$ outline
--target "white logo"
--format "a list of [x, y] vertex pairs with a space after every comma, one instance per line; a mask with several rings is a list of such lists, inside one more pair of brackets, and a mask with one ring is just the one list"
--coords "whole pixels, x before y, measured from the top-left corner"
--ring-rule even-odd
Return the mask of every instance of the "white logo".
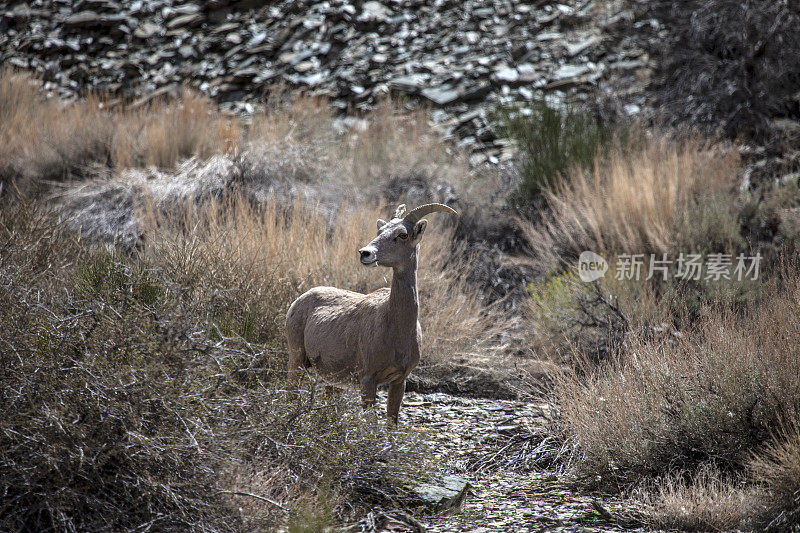
[[585, 282], [592, 282], [597, 280], [604, 276], [609, 267], [607, 261], [601, 256], [591, 251], [584, 251], [579, 255], [578, 268], [578, 273], [581, 280]]

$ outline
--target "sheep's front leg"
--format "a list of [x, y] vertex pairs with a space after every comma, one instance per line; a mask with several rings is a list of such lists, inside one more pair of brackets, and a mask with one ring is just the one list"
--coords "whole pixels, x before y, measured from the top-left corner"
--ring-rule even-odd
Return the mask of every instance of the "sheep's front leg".
[[398, 416], [405, 390], [406, 383], [405, 379], [401, 379], [401, 380], [391, 383], [389, 387], [387, 403], [387, 415], [390, 420], [396, 424], [398, 423]]
[[375, 375], [367, 376], [361, 379], [361, 392], [362, 402], [364, 409], [371, 408], [375, 403], [377, 392], [377, 380]]

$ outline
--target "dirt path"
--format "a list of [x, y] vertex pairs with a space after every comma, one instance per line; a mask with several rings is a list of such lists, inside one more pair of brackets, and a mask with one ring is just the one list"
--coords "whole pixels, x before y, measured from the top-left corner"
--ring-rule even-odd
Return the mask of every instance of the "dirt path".
[[622, 503], [617, 500], [595, 497], [572, 490], [555, 469], [537, 468], [531, 463], [543, 454], [533, 452], [547, 436], [546, 426], [550, 408], [548, 404], [458, 397], [440, 393], [430, 394], [408, 393], [404, 401], [401, 423], [420, 433], [436, 451], [436, 458], [444, 471], [467, 479], [473, 488], [459, 511], [427, 518], [422, 521], [428, 531], [468, 531], [479, 532], [502, 531], [629, 531], [614, 518], [624, 516]]

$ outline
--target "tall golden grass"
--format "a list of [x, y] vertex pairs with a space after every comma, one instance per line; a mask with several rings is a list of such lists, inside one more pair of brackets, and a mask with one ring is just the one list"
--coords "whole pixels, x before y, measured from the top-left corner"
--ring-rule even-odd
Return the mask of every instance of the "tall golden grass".
[[98, 164], [120, 169], [132, 166], [148, 166], [171, 167], [182, 159], [194, 156], [205, 157], [215, 153], [233, 150], [241, 143], [241, 129], [238, 123], [220, 115], [208, 99], [185, 90], [177, 103], [158, 99], [134, 109], [123, 106], [112, 107], [105, 97], [89, 94], [85, 100], [68, 103], [45, 97], [38, 88], [38, 82], [29, 76], [5, 69], [0, 74], [0, 169], [5, 178], [15, 178], [23, 188], [30, 182], [63, 179], [81, 171], [88, 164]]
[[172, 168], [189, 157], [205, 158], [215, 154], [237, 155], [247, 150], [252, 161], [278, 171], [285, 179], [328, 183], [333, 186], [365, 189], [373, 193], [393, 177], [405, 178], [421, 176], [425, 179], [448, 179], [450, 183], [467, 184], [472, 180], [467, 162], [444, 144], [430, 126], [423, 111], [409, 113], [389, 99], [350, 128], [337, 123], [332, 109], [324, 99], [281, 94], [265, 102], [263, 108], [247, 120], [222, 115], [211, 100], [186, 89], [173, 99], [164, 96], [140, 105], [113, 102], [103, 95], [88, 95], [85, 99], [68, 103], [45, 97], [39, 88], [40, 81], [6, 68], [0, 72], [0, 175], [4, 181], [14, 180], [22, 190], [33, 190], [44, 182], [85, 177], [87, 166], [98, 165], [114, 172], [131, 167], [149, 167]]
[[664, 137], [654, 137], [646, 140], [642, 148], [631, 153], [619, 151], [612, 153], [606, 162], [598, 161], [590, 177], [577, 170], [556, 189], [546, 195], [553, 212], [541, 224], [523, 223], [523, 227], [535, 255], [539, 257], [544, 270], [561, 268], [563, 258], [575, 258], [585, 249], [611, 256], [624, 253], [660, 253], [675, 252], [677, 244], [699, 244], [683, 242], [683, 226], [697, 224], [697, 199], [720, 197], [731, 201], [738, 174], [739, 158], [736, 151], [694, 140], [678, 142]]

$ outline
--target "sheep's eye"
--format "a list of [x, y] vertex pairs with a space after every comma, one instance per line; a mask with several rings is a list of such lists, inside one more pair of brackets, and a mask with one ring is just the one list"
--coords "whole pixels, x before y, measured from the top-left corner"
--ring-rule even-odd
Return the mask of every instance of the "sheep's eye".
[[408, 235], [407, 233], [402, 233], [398, 235], [400, 239], [404, 239], [403, 240], [407, 239]]

